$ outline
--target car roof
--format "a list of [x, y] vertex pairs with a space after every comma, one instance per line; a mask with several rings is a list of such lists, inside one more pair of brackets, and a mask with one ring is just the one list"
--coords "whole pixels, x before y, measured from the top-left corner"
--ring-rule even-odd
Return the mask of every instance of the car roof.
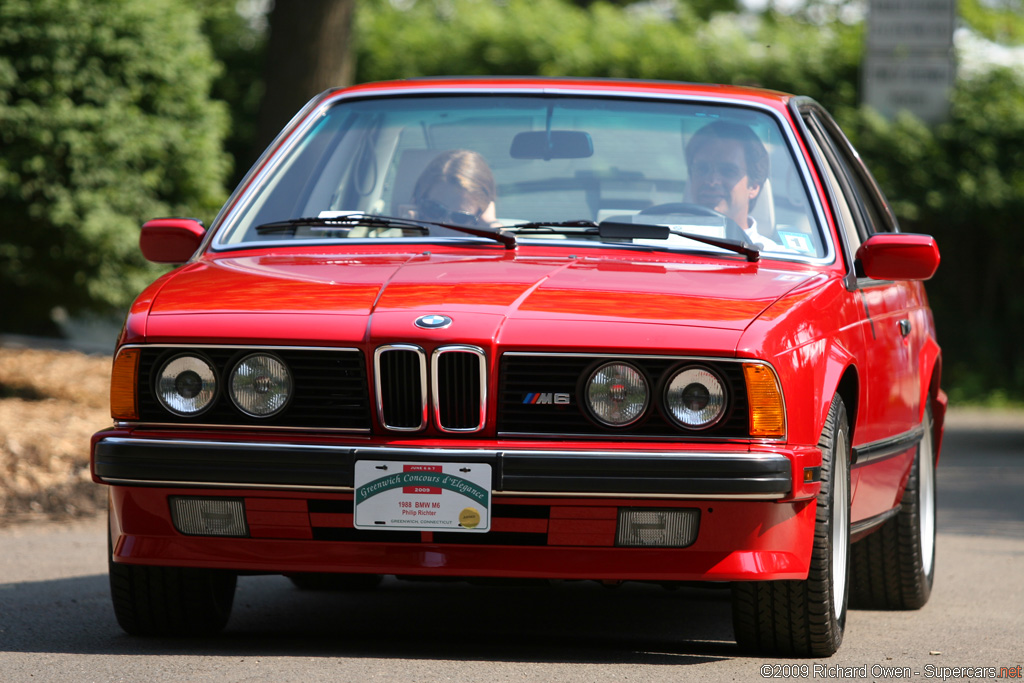
[[553, 93], [608, 95], [684, 96], [758, 103], [778, 109], [786, 106], [793, 96], [789, 94], [757, 87], [666, 81], [601, 78], [503, 76], [492, 77], [444, 76], [385, 81], [361, 84], [345, 88], [330, 89], [324, 96], [391, 94], [404, 93], [464, 92]]

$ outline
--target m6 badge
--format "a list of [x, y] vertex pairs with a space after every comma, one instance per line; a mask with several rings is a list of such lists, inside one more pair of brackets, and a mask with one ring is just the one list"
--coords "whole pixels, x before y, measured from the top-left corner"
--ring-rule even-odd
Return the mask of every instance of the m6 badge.
[[571, 402], [571, 393], [534, 392], [526, 394], [522, 403], [525, 405], [569, 405]]

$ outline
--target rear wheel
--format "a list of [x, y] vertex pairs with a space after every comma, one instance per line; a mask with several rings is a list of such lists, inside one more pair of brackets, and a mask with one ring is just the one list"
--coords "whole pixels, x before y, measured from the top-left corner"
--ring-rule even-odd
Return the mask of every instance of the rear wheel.
[[207, 635], [224, 629], [230, 615], [236, 587], [236, 574], [229, 572], [205, 569], [132, 565], [112, 562], [112, 553], [108, 553], [108, 566], [112, 600], [116, 618], [123, 630], [132, 635], [148, 636], [155, 635]]
[[901, 502], [900, 512], [877, 531], [852, 546], [851, 605], [858, 608], [899, 610], [920, 609], [928, 600], [933, 586], [936, 522], [935, 457], [932, 414], [929, 406], [925, 412], [924, 431]]
[[741, 648], [758, 653], [783, 656], [823, 657], [832, 655], [842, 642], [847, 610], [847, 589], [849, 585], [850, 434], [846, 409], [838, 394], [832, 402], [819, 444], [822, 452], [821, 487], [817, 500], [815, 529], [810, 568], [807, 579], [754, 582], [739, 582], [733, 585], [733, 621], [736, 638]]

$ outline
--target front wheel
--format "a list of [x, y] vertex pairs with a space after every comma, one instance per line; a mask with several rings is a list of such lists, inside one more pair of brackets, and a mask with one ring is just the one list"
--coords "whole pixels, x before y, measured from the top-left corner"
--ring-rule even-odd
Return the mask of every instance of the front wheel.
[[849, 578], [849, 558], [850, 462], [851, 440], [846, 409], [838, 394], [833, 399], [819, 443], [822, 454], [821, 487], [817, 500], [815, 528], [809, 574], [806, 580], [784, 580], [757, 582], [739, 582], [733, 585], [733, 622], [737, 643], [745, 650], [775, 656], [825, 657], [834, 654], [841, 644], [846, 621]]
[[206, 569], [131, 565], [112, 562], [112, 552], [107, 554], [111, 595], [116, 618], [122, 629], [130, 635], [147, 636], [207, 635], [221, 631], [229, 619], [236, 587], [236, 575], [230, 572]]

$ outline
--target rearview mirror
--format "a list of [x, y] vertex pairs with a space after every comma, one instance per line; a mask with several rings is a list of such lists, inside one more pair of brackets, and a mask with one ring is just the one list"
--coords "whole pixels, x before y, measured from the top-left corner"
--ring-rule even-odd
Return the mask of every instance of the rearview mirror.
[[531, 131], [519, 133], [513, 139], [510, 151], [510, 157], [517, 159], [571, 159], [586, 158], [593, 155], [593, 143], [589, 134], [581, 131], [552, 130], [550, 131]]

